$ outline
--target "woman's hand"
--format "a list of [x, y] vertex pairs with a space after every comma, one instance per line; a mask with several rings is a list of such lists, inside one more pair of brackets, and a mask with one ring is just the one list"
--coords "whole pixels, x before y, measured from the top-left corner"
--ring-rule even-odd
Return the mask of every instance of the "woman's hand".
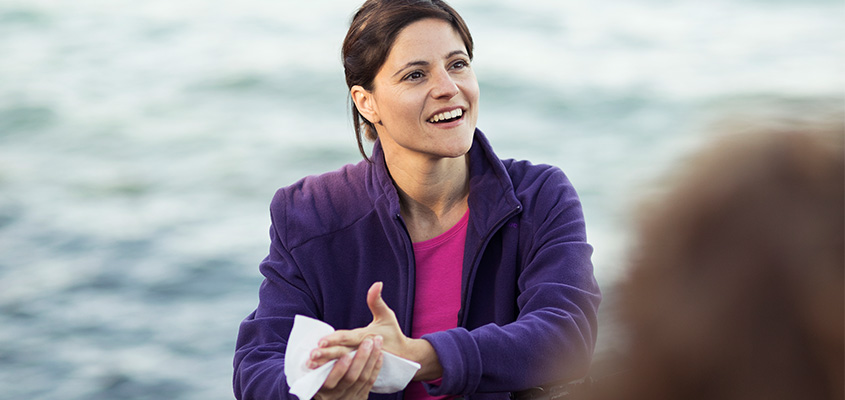
[[348, 400], [367, 399], [379, 373], [383, 362], [382, 346], [383, 342], [379, 335], [362, 341], [355, 355], [349, 350], [341, 356], [333, 367], [323, 385], [315, 396], [315, 400]]
[[418, 362], [422, 366], [415, 376], [413, 380], [429, 380], [438, 378], [442, 376], [442, 369], [435, 351], [427, 340], [407, 338], [402, 332], [394, 312], [384, 301], [381, 296], [383, 282], [376, 282], [370, 288], [367, 295], [367, 303], [373, 315], [373, 320], [367, 327], [350, 330], [339, 330], [321, 339], [317, 348], [311, 353], [311, 367], [315, 368], [341, 356], [362, 344], [368, 338], [378, 336], [383, 338], [383, 350], [403, 358]]

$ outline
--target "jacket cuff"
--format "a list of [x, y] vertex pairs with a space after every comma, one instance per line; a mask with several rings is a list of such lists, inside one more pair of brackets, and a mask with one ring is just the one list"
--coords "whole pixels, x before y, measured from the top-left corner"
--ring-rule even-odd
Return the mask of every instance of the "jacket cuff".
[[425, 335], [421, 338], [430, 342], [438, 356], [443, 372], [442, 380], [439, 385], [422, 382], [424, 386], [430, 395], [434, 396], [445, 395], [458, 395], [474, 393], [481, 381], [482, 369], [481, 356], [478, 347], [470, 333], [465, 328], [457, 328]]

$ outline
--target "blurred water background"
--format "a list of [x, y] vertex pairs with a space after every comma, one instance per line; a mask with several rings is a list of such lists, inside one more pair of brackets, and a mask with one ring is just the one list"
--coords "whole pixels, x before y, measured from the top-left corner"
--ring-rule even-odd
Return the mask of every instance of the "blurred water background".
[[[339, 50], [349, 20], [359, 1], [183, 0], [0, 0], [0, 399], [231, 399], [231, 362], [238, 324], [257, 304], [258, 264], [268, 250], [269, 202], [275, 190], [306, 175], [327, 171], [360, 159], [352, 134]], [[717, 115], [770, 103], [796, 109], [826, 98], [842, 103], [845, 86], [845, 6], [839, 0], [604, 0], [453, 0], [473, 32], [477, 44], [474, 65], [482, 92], [480, 124], [501, 156], [560, 165], [582, 195], [598, 279], [607, 291], [623, 272], [632, 204], [655, 187], [654, 179], [706, 137], [704, 126]], [[612, 333], [603, 332], [599, 350], [612, 346]]]

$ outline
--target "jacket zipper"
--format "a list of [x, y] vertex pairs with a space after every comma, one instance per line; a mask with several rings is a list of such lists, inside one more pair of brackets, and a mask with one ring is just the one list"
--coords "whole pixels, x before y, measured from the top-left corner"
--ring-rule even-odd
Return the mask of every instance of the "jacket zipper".
[[482, 243], [474, 253], [473, 260], [467, 279], [465, 287], [462, 287], [461, 300], [461, 306], [458, 315], [458, 327], [465, 327], [466, 323], [465, 318], [465, 314], [467, 299], [471, 285], [474, 280], [475, 274], [480, 263], [480, 257], [495, 233], [500, 230], [506, 221], [519, 213], [521, 209], [521, 205], [517, 205], [515, 209], [514, 209], [504, 216], [495, 224], [491, 230], [487, 232]]
[[399, 213], [396, 213], [394, 217], [400, 227], [400, 231], [404, 233], [403, 238], [406, 248], [406, 256], [409, 268], [406, 294], [406, 307], [405, 314], [407, 317], [403, 329], [407, 336], [410, 336], [412, 332], [413, 320], [413, 315], [415, 291], [415, 270], [416, 268], [412, 244], [409, 233], [405, 224]]

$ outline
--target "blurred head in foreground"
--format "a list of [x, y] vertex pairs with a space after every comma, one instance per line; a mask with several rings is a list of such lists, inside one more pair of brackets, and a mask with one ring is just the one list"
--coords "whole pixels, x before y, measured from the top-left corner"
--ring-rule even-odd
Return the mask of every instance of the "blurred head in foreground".
[[629, 345], [623, 392], [616, 399], [744, 399], [842, 399], [845, 316], [843, 242], [845, 163], [843, 117], [840, 113], [833, 118], [802, 122], [737, 126], [719, 132], [728, 134], [697, 155], [670, 183], [668, 192], [642, 210], [630, 273], [621, 285], [619, 310]]

